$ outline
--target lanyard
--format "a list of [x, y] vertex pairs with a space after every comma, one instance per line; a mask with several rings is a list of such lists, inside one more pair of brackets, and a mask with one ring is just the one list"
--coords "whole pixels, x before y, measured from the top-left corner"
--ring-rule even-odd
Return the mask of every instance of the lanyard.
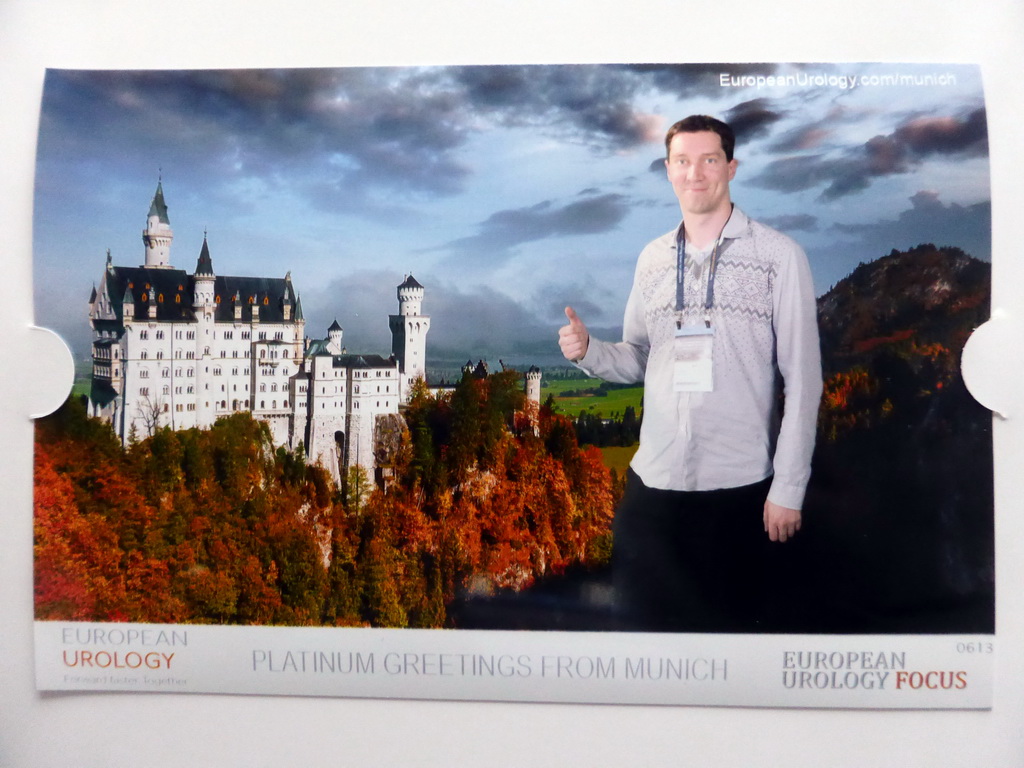
[[[704, 306], [704, 319], [706, 327], [710, 328], [711, 310], [713, 306], [715, 276], [717, 268], [719, 249], [723, 241], [724, 230], [731, 218], [731, 211], [730, 216], [725, 223], [713, 247], [708, 270], [707, 288]], [[676, 313], [683, 313], [685, 301], [684, 286], [685, 269], [685, 220], [680, 225], [676, 236], [677, 270]], [[681, 328], [681, 320], [677, 320], [677, 326]]]

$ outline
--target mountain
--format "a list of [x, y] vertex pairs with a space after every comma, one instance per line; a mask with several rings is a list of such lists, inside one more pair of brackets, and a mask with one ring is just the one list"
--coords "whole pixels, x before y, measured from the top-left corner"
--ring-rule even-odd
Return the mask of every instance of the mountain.
[[926, 244], [861, 265], [818, 300], [825, 384], [811, 481], [805, 504], [805, 550], [812, 576], [806, 604], [818, 608], [815, 626], [822, 626], [821, 615], [831, 614], [833, 631], [930, 632], [994, 630], [994, 548], [991, 414], [971, 397], [960, 374], [961, 351], [971, 332], [989, 317], [991, 267], [959, 250]]
[[877, 348], [912, 341], [922, 344], [938, 343], [959, 353], [971, 332], [989, 317], [991, 265], [971, 257], [959, 249], [923, 244], [905, 252], [893, 250], [888, 256], [859, 266], [818, 300], [819, 324], [826, 375], [869, 356]]

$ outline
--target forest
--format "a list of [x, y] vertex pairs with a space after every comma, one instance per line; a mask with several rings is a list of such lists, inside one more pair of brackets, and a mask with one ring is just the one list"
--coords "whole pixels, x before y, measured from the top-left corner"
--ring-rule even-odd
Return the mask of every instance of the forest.
[[356, 468], [336, 487], [323, 467], [307, 465], [304, 455], [273, 447], [266, 426], [241, 413], [220, 419], [209, 430], [160, 431], [123, 449], [108, 426], [87, 416], [82, 399], [71, 397], [58, 412], [37, 422], [35, 469], [35, 610], [37, 619], [187, 623], [419, 627], [455, 627], [449, 607], [458, 595], [485, 595], [501, 589], [521, 589], [567, 568], [597, 568], [609, 560], [613, 481], [596, 448], [580, 449], [572, 422], [547, 408], [530, 405], [522, 392], [520, 374], [510, 369], [481, 379], [467, 374], [453, 391], [435, 395], [418, 386], [404, 412], [404, 428], [387, 467], [389, 480], [381, 485]]

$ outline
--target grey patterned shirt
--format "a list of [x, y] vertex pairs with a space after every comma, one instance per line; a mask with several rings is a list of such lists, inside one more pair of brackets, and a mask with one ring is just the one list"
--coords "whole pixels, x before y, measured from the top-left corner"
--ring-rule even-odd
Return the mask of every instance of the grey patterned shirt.
[[[618, 383], [645, 382], [644, 411], [640, 445], [631, 466], [647, 486], [660, 489], [698, 491], [737, 487], [761, 481], [775, 472], [768, 499], [785, 507], [800, 509], [809, 477], [822, 384], [815, 299], [808, 261], [800, 245], [785, 235], [750, 219], [737, 206], [725, 228], [716, 272], [711, 322], [713, 330], [713, 391], [704, 393], [675, 392], [673, 387], [674, 333], [676, 322], [676, 229], [651, 242], [640, 255], [625, 313], [622, 342], [613, 343], [591, 338], [587, 354], [578, 365], [591, 374]], [[708, 274], [708, 255], [685, 251], [683, 324], [702, 326]]]

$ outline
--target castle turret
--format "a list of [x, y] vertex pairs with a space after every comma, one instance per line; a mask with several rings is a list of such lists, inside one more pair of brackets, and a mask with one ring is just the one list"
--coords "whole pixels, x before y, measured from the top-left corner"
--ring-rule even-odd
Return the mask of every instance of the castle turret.
[[403, 283], [398, 286], [397, 293], [399, 304], [399, 314], [388, 317], [392, 335], [392, 354], [399, 364], [402, 387], [401, 393], [403, 402], [408, 399], [412, 382], [418, 378], [425, 378], [425, 358], [426, 336], [430, 326], [430, 318], [421, 313], [421, 306], [425, 291], [423, 286], [410, 274]]
[[541, 391], [541, 382], [542, 374], [540, 369], [536, 366], [531, 366], [526, 375], [526, 387], [525, 391], [528, 400], [534, 403], [538, 406], [540, 405]]
[[342, 348], [341, 343], [343, 335], [343, 330], [336, 318], [328, 330], [328, 341], [327, 348], [330, 353], [336, 355], [342, 354]]
[[197, 319], [202, 319], [198, 316], [201, 311], [208, 314], [211, 321], [215, 304], [215, 276], [212, 265], [212, 261], [206, 236], [205, 235], [200, 255], [198, 259], [194, 277], [194, 296], [193, 305], [197, 312]]
[[142, 235], [145, 246], [145, 267], [162, 268], [170, 268], [169, 252], [173, 237], [162, 189], [162, 182], [159, 182], [147, 218], [147, 225]]

